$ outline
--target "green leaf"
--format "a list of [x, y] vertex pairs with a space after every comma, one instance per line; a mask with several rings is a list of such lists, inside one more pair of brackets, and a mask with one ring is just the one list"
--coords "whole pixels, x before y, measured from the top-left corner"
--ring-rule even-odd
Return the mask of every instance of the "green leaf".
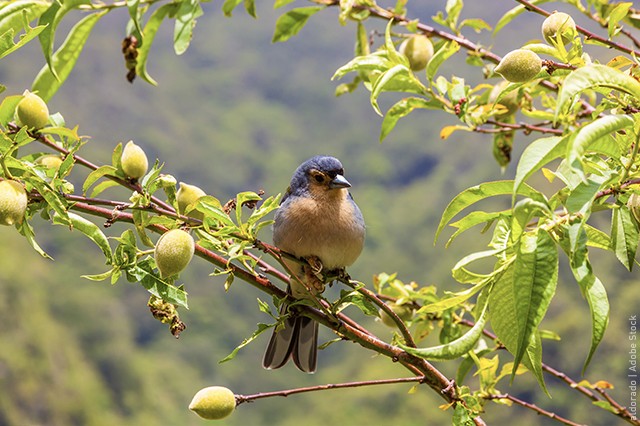
[[46, 27], [44, 26], [38, 26], [34, 28], [28, 28], [25, 34], [20, 36], [20, 40], [16, 44], [14, 41], [13, 34], [13, 30], [10, 30], [4, 33], [0, 36], [0, 58], [2, 58], [17, 50], [32, 40], [40, 34]]
[[397, 75], [402, 74], [408, 74], [409, 70], [406, 65], [398, 64], [389, 69], [382, 74], [373, 84], [370, 96], [370, 102], [375, 111], [381, 116], [383, 115], [378, 105], [377, 99], [380, 94], [387, 84], [393, 80]]
[[516, 204], [513, 209], [511, 229], [511, 241], [516, 242], [520, 237], [533, 217], [545, 217], [552, 219], [554, 215], [547, 203], [543, 203], [538, 201], [535, 201], [529, 198], [525, 198]]
[[625, 207], [612, 208], [612, 225], [611, 230], [612, 246], [618, 260], [631, 272], [635, 260], [635, 256], [639, 240], [639, 228], [629, 209]]
[[12, 95], [4, 98], [0, 104], [0, 125], [6, 127], [8, 123], [13, 121], [16, 108], [18, 103], [22, 100], [23, 96], [21, 95]]
[[588, 239], [586, 243], [589, 246], [605, 250], [613, 250], [611, 239], [608, 234], [598, 229], [587, 224], [584, 224], [584, 228]]
[[232, 360], [236, 356], [240, 349], [246, 346], [254, 340], [261, 334], [265, 331], [273, 327], [273, 325], [263, 324], [265, 323], [259, 323], [257, 328], [251, 336], [243, 340], [243, 342], [239, 345], [228, 355], [219, 361], [220, 364]]
[[468, 331], [458, 338], [448, 343], [432, 347], [422, 348], [412, 348], [399, 343], [398, 346], [408, 353], [421, 358], [429, 360], [447, 360], [456, 359], [462, 356], [474, 348], [481, 336], [488, 317], [487, 310], [487, 305], [486, 301], [480, 317], [477, 321]]
[[108, 165], [104, 165], [91, 172], [87, 177], [83, 185], [83, 192], [85, 195], [87, 191], [96, 181], [105, 176], [116, 176], [117, 170], [112, 166]]
[[23, 222], [17, 228], [20, 234], [24, 236], [35, 251], [45, 258], [53, 260], [53, 258], [44, 251], [39, 245], [35, 239], [35, 236], [33, 228], [27, 220], [23, 220]]
[[178, 5], [174, 3], [170, 3], [162, 6], [155, 10], [147, 22], [143, 32], [143, 44], [138, 49], [138, 53], [136, 71], [138, 75], [150, 84], [157, 85], [157, 83], [149, 74], [147, 70], [147, 63], [151, 47], [161, 24], [168, 14], [174, 13]]
[[32, 91], [37, 91], [39, 96], [45, 101], [49, 101], [70, 74], [94, 26], [101, 17], [105, 15], [108, 11], [101, 11], [87, 16], [78, 22], [70, 31], [65, 41], [52, 57], [50, 67], [43, 67], [35, 79], [32, 85]]
[[130, 18], [134, 28], [134, 34], [138, 35], [142, 38], [142, 27], [140, 22], [140, 18], [139, 9], [140, 0], [126, 0], [126, 2]]
[[[489, 295], [489, 309], [491, 326], [498, 338], [505, 346], [509, 352], [513, 354], [517, 352], [518, 338], [518, 333], [517, 329], [518, 319], [518, 313], [516, 309], [515, 294], [513, 289], [514, 285], [514, 276], [517, 268], [513, 264], [505, 270], [503, 275], [495, 283]], [[540, 339], [536, 333], [529, 342], [523, 357], [523, 364], [533, 373], [542, 389], [548, 394], [544, 380], [542, 369], [542, 351]]]
[[181, 2], [176, 15], [174, 34], [174, 50], [177, 55], [183, 54], [189, 47], [193, 34], [196, 23], [196, 19], [202, 16], [203, 12], [200, 4], [200, 0], [186, 0]]
[[591, 340], [591, 346], [583, 367], [582, 374], [584, 374], [596, 350], [603, 338], [608, 324], [610, 308], [605, 288], [602, 283], [593, 273], [592, 267], [588, 258], [587, 245], [587, 235], [584, 231], [579, 237], [576, 250], [571, 254], [570, 259], [571, 269], [584, 297], [587, 301], [590, 309], [592, 327]]
[[415, 97], [408, 97], [410, 98], [405, 98], [399, 101], [388, 110], [385, 115], [381, 126], [380, 141], [384, 140], [389, 133], [393, 130], [399, 120], [412, 112], [416, 109], [431, 109], [438, 110], [441, 104], [439, 101]]
[[345, 290], [341, 290], [340, 294], [340, 298], [336, 303], [336, 312], [340, 312], [350, 305], [355, 306], [366, 315], [371, 316], [378, 316], [378, 308], [369, 298], [356, 290], [349, 291]]
[[614, 89], [628, 94], [636, 98], [640, 98], [640, 83], [632, 77], [617, 69], [603, 65], [595, 64], [582, 67], [570, 73], [566, 78], [558, 94], [555, 117], [556, 121], [560, 113], [564, 113], [577, 95], [586, 90], [598, 87], [604, 87]]
[[45, 59], [51, 73], [55, 74], [55, 70], [52, 63], [52, 56], [55, 32], [60, 21], [64, 15], [68, 10], [62, 7], [60, 2], [51, 2], [50, 7], [41, 14], [38, 24], [47, 28], [39, 34], [39, 39]]
[[278, 42], [283, 42], [295, 35], [303, 28], [309, 18], [316, 13], [325, 8], [325, 6], [310, 6], [306, 7], [302, 7], [293, 9], [280, 16], [277, 20], [274, 34], [272, 40], [273, 43]]
[[[601, 139], [623, 129], [632, 128], [634, 124], [633, 118], [628, 115], [606, 115], [587, 124], [578, 130], [574, 138], [569, 139], [569, 143], [567, 149], [567, 160], [572, 167], [580, 167], [580, 172], [582, 168], [582, 158], [592, 144]], [[614, 140], [609, 139], [607, 140], [611, 145], [616, 146]]]
[[[68, 212], [68, 218], [71, 223], [71, 228], [79, 231], [85, 235], [95, 243], [102, 251], [106, 257], [107, 263], [111, 263], [112, 256], [112, 252], [107, 238], [97, 225], [81, 216], [72, 212]], [[59, 225], [69, 226], [61, 216], [56, 213], [53, 218], [53, 223]]]
[[538, 229], [537, 233], [530, 233], [524, 234], [521, 240], [514, 266], [514, 279], [512, 283], [516, 315], [518, 319], [515, 325], [517, 329], [517, 349], [514, 355], [514, 373], [520, 363], [539, 324], [544, 317], [555, 292], [558, 276], [558, 257], [557, 248], [552, 238], [546, 231]]
[[451, 236], [445, 245], [447, 248], [453, 241], [453, 240], [463, 232], [481, 223], [490, 223], [507, 213], [504, 211], [494, 212], [474, 211], [461, 219], [449, 225], [458, 229], [451, 235]]
[[165, 301], [188, 309], [187, 294], [181, 287], [177, 287], [160, 279], [154, 272], [152, 265], [156, 264], [152, 258], [148, 258], [139, 262], [134, 266], [128, 269], [127, 273], [141, 284], [151, 294]]
[[625, 18], [628, 13], [632, 5], [633, 7], [633, 2], [617, 3], [611, 11], [608, 17], [608, 36], [610, 40], [615, 34], [617, 27], [621, 20]]
[[39, 178], [33, 177], [28, 181], [44, 199], [49, 207], [60, 216], [58, 220], [66, 225], [71, 225], [67, 210], [67, 204], [65, 199], [59, 194], [46, 182]]
[[365, 56], [358, 56], [354, 58], [346, 64], [339, 68], [334, 74], [331, 79], [333, 80], [342, 78], [345, 75], [350, 72], [359, 71], [384, 71], [388, 69], [392, 66], [391, 62], [383, 52], [378, 51]]
[[[514, 19], [521, 14], [527, 11], [524, 5], [518, 5], [505, 13], [498, 21], [494, 29], [493, 34], [496, 34]], [[550, 0], [534, 0], [529, 2], [535, 5], [544, 3]]]
[[538, 139], [527, 146], [523, 152], [517, 166], [516, 174], [514, 180], [514, 189], [512, 203], [515, 203], [515, 199], [521, 184], [529, 178], [534, 173], [546, 164], [563, 155], [566, 149], [568, 137], [561, 137], [553, 136]]
[[[475, 203], [490, 197], [501, 195], [511, 195], [514, 190], [514, 181], [509, 180], [503, 181], [495, 181], [483, 183], [469, 188], [456, 195], [446, 208], [443, 214], [437, 229], [435, 237], [436, 242], [439, 235], [443, 229], [459, 212]], [[546, 203], [545, 197], [526, 183], [521, 184], [516, 193], [540, 202]]]
[[3, 2], [2, 6], [0, 6], [0, 34], [4, 34], [11, 29], [15, 35], [24, 29], [24, 22], [30, 22], [42, 15], [51, 5], [51, 3], [47, 1], [14, 1], [12, 2]]
[[222, 7], [223, 14], [227, 17], [231, 17], [233, 10], [244, 0], [225, 0]]
[[426, 75], [428, 81], [433, 81], [436, 73], [442, 64], [449, 58], [454, 54], [459, 51], [460, 45], [455, 41], [450, 41], [450, 42], [443, 44], [441, 48], [436, 51], [433, 56], [429, 61], [426, 68]]
[[283, 7], [289, 4], [294, 2], [296, 0], [275, 0], [273, 8], [275, 9]]
[[584, 215], [588, 216], [591, 210], [592, 205], [595, 198], [602, 185], [590, 179], [586, 182], [582, 182], [575, 188], [571, 192], [564, 203], [569, 213], [575, 213], [579, 212]]

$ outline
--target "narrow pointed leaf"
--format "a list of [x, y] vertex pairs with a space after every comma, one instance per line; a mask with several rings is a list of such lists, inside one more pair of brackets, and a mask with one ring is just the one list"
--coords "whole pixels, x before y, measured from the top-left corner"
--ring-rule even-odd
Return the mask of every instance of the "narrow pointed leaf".
[[293, 9], [282, 15], [277, 19], [275, 31], [271, 42], [283, 42], [295, 35], [302, 29], [310, 17], [321, 10], [325, 8], [325, 6], [309, 6]]
[[[582, 158], [592, 144], [604, 137], [623, 129], [631, 128], [635, 122], [630, 115], [607, 115], [587, 124], [578, 130], [575, 138], [571, 139], [567, 149], [567, 161], [572, 165], [577, 162], [582, 162]], [[609, 140], [610, 143], [615, 146], [614, 140]]]
[[603, 338], [608, 324], [610, 308], [606, 291], [604, 286], [600, 280], [594, 275], [588, 256], [587, 245], [587, 232], [585, 231], [577, 237], [576, 250], [570, 256], [570, 263], [572, 272], [580, 287], [581, 291], [589, 306], [591, 317], [591, 346], [587, 357], [583, 366], [582, 374], [584, 374], [596, 350]]
[[553, 136], [539, 139], [529, 144], [522, 154], [519, 160], [514, 181], [514, 190], [512, 203], [515, 202], [515, 198], [520, 187], [520, 185], [539, 169], [553, 160], [563, 155], [565, 151], [568, 138], [564, 138]]
[[617, 69], [603, 65], [593, 64], [588, 66], [582, 67], [574, 71], [567, 76], [558, 95], [556, 111], [556, 120], [561, 113], [565, 112], [574, 98], [584, 91], [596, 87], [604, 87], [614, 89], [631, 95], [636, 98], [640, 98], [640, 82], [628, 75]]
[[523, 234], [514, 266], [514, 279], [512, 285], [512, 290], [514, 294], [515, 309], [518, 320], [516, 324], [518, 337], [517, 342], [517, 350], [514, 356], [514, 373], [520, 363], [533, 336], [536, 332], [540, 322], [544, 317], [555, 292], [558, 276], [558, 255], [555, 243], [549, 234], [543, 229], [534, 234]]
[[[501, 195], [511, 195], [514, 190], [514, 181], [509, 180], [497, 181], [483, 183], [469, 188], [456, 195], [446, 208], [443, 214], [437, 229], [435, 237], [435, 242], [443, 229], [459, 212], [475, 203], [490, 197]], [[522, 183], [516, 193], [542, 203], [546, 203], [545, 197], [526, 183]]]
[[[489, 309], [491, 326], [501, 343], [503, 343], [510, 353], [515, 354], [517, 349], [518, 341], [518, 333], [516, 325], [518, 322], [518, 314], [516, 308], [515, 295], [513, 290], [515, 267], [512, 263], [499, 278], [495, 283], [489, 296]], [[523, 364], [533, 373], [542, 389], [547, 393], [547, 391], [542, 370], [542, 351], [540, 341], [535, 334], [529, 343], [523, 357]]]
[[136, 71], [139, 76], [152, 85], [157, 85], [157, 83], [149, 74], [147, 70], [147, 63], [151, 47], [160, 26], [168, 14], [173, 13], [177, 7], [175, 3], [170, 3], [162, 6], [155, 10], [145, 25], [143, 33], [143, 44], [138, 49], [138, 53]]
[[[107, 237], [105, 235], [96, 224], [73, 212], [68, 212], [68, 218], [71, 223], [71, 228], [79, 231], [85, 235], [97, 245], [102, 251], [106, 257], [107, 263], [111, 263], [112, 253]], [[53, 223], [59, 225], [70, 226], [56, 213], [53, 218]]]
[[[70, 31], [66, 39], [60, 48], [56, 51], [51, 60], [51, 67], [43, 67], [35, 79], [32, 86], [32, 91], [37, 91], [39, 96], [45, 101], [49, 101], [70, 74], [73, 69], [94, 26], [101, 17], [105, 15], [107, 11], [90, 14], [78, 22]], [[51, 69], [55, 70], [55, 73]]]
[[457, 359], [474, 348], [481, 336], [488, 317], [486, 304], [480, 316], [480, 317], [474, 325], [468, 331], [458, 338], [448, 343], [432, 347], [422, 348], [414, 348], [399, 344], [402, 349], [411, 354], [427, 360], [446, 360]]
[[628, 208], [621, 207], [612, 209], [612, 223], [611, 236], [614, 251], [618, 259], [627, 269], [631, 271], [635, 260], [635, 256], [639, 240], [639, 232], [638, 225]]

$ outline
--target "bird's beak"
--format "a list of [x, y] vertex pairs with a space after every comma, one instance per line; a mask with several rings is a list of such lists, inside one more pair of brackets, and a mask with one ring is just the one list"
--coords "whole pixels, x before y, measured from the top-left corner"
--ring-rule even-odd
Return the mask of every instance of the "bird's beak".
[[347, 188], [351, 187], [351, 185], [345, 177], [339, 174], [329, 183], [329, 188], [332, 189], [343, 188]]

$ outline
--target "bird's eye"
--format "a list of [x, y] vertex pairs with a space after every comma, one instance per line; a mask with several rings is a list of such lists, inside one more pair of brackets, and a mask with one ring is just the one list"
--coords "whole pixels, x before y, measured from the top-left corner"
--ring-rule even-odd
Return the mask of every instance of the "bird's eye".
[[316, 174], [314, 177], [317, 182], [320, 183], [324, 182], [324, 177], [320, 174]]

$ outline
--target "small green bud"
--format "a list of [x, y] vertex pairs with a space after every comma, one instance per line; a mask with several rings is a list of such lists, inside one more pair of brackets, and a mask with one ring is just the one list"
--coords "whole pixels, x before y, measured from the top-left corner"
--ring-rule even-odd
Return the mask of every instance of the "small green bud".
[[192, 217], [202, 220], [203, 216], [203, 213], [192, 209], [188, 211], [187, 207], [193, 204], [200, 198], [206, 195], [206, 194], [203, 190], [196, 186], [187, 184], [180, 182], [180, 186], [177, 192], [176, 197], [179, 213], [184, 215], [188, 214]]
[[227, 388], [219, 386], [212, 386], [204, 388], [197, 392], [189, 405], [189, 409], [201, 417], [208, 420], [217, 420], [225, 418], [232, 414], [236, 406], [235, 394]]
[[627, 202], [627, 205], [634, 217], [637, 222], [640, 223], [640, 194], [634, 193], [633, 193]]
[[542, 62], [540, 58], [535, 52], [524, 49], [517, 49], [506, 54], [495, 69], [495, 72], [499, 73], [507, 80], [511, 82], [525, 82], [530, 80], [536, 76], [542, 69]]
[[177, 274], [184, 270], [190, 262], [194, 254], [195, 244], [191, 235], [185, 231], [178, 229], [174, 229], [167, 232], [160, 237], [155, 247], [154, 257], [158, 268], [163, 279]]
[[[413, 315], [413, 310], [411, 306], [406, 304], [398, 304], [394, 303], [389, 305], [392, 311], [403, 321], [407, 321], [411, 319]], [[391, 316], [387, 314], [383, 309], [379, 309], [378, 313], [381, 320], [384, 324], [390, 327], [395, 328], [396, 324]]]
[[174, 189], [177, 182], [177, 181], [174, 176], [167, 174], [160, 174], [158, 177], [158, 182], [160, 186], [160, 187], [165, 188], [173, 187]]
[[424, 69], [429, 61], [433, 56], [434, 52], [434, 48], [432, 43], [429, 38], [423, 35], [412, 35], [401, 43], [399, 50], [399, 52], [407, 57], [409, 61], [410, 67], [413, 71], [419, 71]]
[[17, 105], [15, 117], [18, 125], [22, 126], [26, 126], [30, 129], [40, 129], [46, 126], [49, 121], [49, 111], [45, 102], [36, 94], [26, 91], [23, 98]]
[[4, 225], [9, 226], [22, 223], [25, 213], [28, 201], [27, 195], [23, 185], [19, 182], [11, 180], [0, 181], [0, 225]]
[[125, 146], [122, 153], [121, 160], [122, 169], [127, 176], [134, 179], [138, 179], [145, 175], [148, 168], [148, 160], [143, 150], [137, 145], [132, 142], [134, 141], [129, 141]]
[[560, 34], [560, 40], [565, 45], [571, 42], [573, 34], [576, 32], [576, 26], [575, 22], [571, 16], [563, 12], [554, 12], [545, 19], [542, 25], [541, 29], [543, 37], [548, 43], [553, 45], [557, 40], [557, 34]]

